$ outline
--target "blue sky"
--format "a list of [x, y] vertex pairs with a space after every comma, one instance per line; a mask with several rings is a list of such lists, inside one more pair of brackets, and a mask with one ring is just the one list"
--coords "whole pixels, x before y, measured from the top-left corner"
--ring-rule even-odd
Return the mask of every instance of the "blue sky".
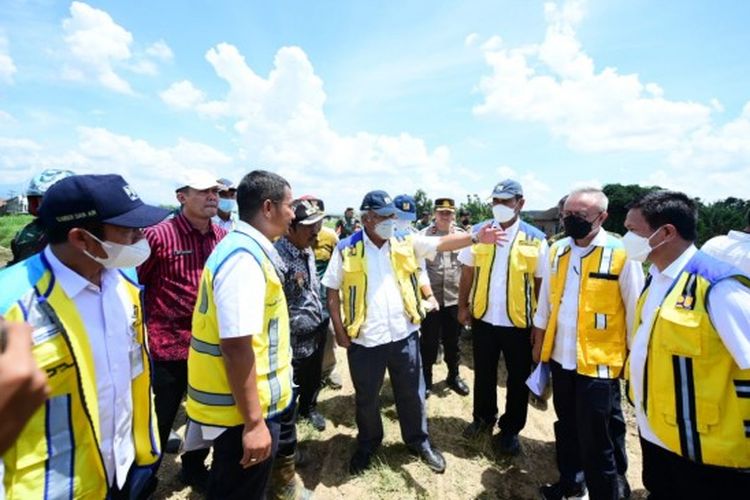
[[206, 2], [188, 1], [72, 2], [3, 0], [0, 10], [0, 195], [23, 190], [32, 174], [46, 167], [66, 167], [80, 173], [121, 172], [148, 201], [172, 203], [174, 186], [182, 171], [200, 169], [237, 180], [252, 168], [267, 168], [288, 177], [296, 194], [318, 194], [333, 212], [358, 203], [366, 190], [382, 188], [394, 195], [421, 187], [434, 197], [448, 195], [463, 199], [468, 192], [487, 196], [496, 182], [510, 176], [524, 184], [529, 208], [547, 208], [572, 187], [612, 182], [658, 184], [710, 200], [731, 196], [748, 197], [750, 183], [750, 61], [743, 55], [750, 42], [748, 2], [608, 0], [542, 2], [527, 0], [444, 2]]

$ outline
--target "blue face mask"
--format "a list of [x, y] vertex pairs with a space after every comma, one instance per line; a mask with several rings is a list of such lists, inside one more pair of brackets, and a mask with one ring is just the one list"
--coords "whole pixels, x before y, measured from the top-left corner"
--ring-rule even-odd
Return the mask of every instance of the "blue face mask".
[[218, 201], [218, 209], [223, 212], [228, 213], [233, 212], [237, 210], [237, 203], [235, 199], [230, 199], [220, 198]]

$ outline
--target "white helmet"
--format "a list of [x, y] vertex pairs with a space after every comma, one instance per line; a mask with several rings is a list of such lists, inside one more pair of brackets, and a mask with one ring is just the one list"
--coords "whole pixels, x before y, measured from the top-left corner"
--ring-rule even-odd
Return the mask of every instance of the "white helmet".
[[59, 180], [75, 175], [72, 171], [64, 169], [46, 169], [34, 177], [29, 184], [26, 194], [28, 196], [43, 196], [48, 189]]

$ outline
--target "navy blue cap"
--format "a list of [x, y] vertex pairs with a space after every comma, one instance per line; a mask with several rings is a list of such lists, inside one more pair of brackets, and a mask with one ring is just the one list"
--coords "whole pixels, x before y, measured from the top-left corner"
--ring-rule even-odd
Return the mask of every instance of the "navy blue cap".
[[523, 192], [521, 184], [514, 180], [510, 179], [506, 179], [498, 183], [494, 188], [491, 197], [504, 200], [513, 198], [517, 196], [523, 196]]
[[387, 192], [380, 190], [368, 192], [365, 196], [360, 207], [360, 211], [367, 211], [371, 210], [382, 216], [389, 216], [396, 213], [396, 209], [392, 200]]
[[109, 174], [105, 175], [76, 175], [63, 179], [52, 185], [46, 193], [39, 210], [39, 217], [46, 228], [86, 221], [95, 221], [130, 228], [141, 228], [154, 225], [165, 219], [170, 212], [164, 209], [144, 204], [130, 185], [120, 175]]
[[415, 221], [417, 217], [416, 214], [416, 203], [413, 197], [404, 194], [402, 195], [398, 195], [394, 200], [397, 215], [399, 219], [411, 221]]

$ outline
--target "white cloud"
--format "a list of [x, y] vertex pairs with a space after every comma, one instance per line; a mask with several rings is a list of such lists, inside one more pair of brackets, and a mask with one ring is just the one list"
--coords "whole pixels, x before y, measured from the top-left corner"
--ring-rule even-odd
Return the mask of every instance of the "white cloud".
[[710, 121], [711, 107], [695, 102], [666, 100], [662, 88], [654, 83], [643, 83], [637, 74], [620, 74], [616, 68], [607, 67], [597, 72], [593, 60], [586, 54], [576, 36], [575, 28], [583, 17], [582, 2], [570, 1], [560, 7], [552, 2], [545, 5], [547, 28], [544, 40], [537, 45], [514, 48], [499, 44], [495, 38], [482, 45], [486, 63], [492, 68], [492, 74], [482, 78], [479, 87], [485, 100], [473, 109], [478, 116], [499, 116], [521, 121], [545, 123], [554, 135], [564, 138], [572, 149], [585, 152], [602, 151], [641, 151], [668, 150], [678, 145], [686, 135], [706, 125]]
[[471, 47], [475, 45], [479, 39], [479, 35], [476, 33], [469, 33], [471, 34], [467, 35], [464, 41], [464, 45], [468, 47]]
[[273, 67], [266, 78], [257, 74], [247, 64], [244, 57], [234, 45], [221, 43], [207, 51], [206, 58], [218, 76], [230, 86], [223, 99], [209, 100], [206, 93], [188, 81], [176, 82], [160, 94], [164, 102], [175, 109], [191, 109], [204, 116], [231, 122], [244, 163], [274, 169], [290, 180], [296, 193], [313, 193], [329, 200], [332, 207], [357, 200], [368, 190], [382, 187], [394, 195], [403, 192], [414, 193], [419, 186], [433, 195], [445, 194], [463, 197], [466, 191], [456, 179], [456, 174], [461, 168], [452, 162], [449, 149], [445, 146], [428, 147], [423, 140], [407, 133], [383, 135], [363, 131], [348, 135], [339, 133], [331, 127], [324, 110], [326, 96], [323, 85], [304, 51], [298, 47], [283, 47], [276, 54]]
[[74, 1], [70, 7], [70, 17], [63, 20], [64, 41], [67, 47], [70, 58], [63, 67], [62, 74], [63, 78], [76, 81], [95, 81], [109, 90], [125, 94], [135, 94], [130, 83], [117, 72], [121, 70], [126, 70], [134, 73], [153, 76], [158, 73], [157, 61], [162, 62], [170, 61], [174, 55], [164, 40], [157, 41], [140, 53], [131, 51], [134, 40], [133, 36], [127, 29], [116, 23], [108, 13], [82, 2]]
[[215, 175], [225, 175], [226, 171], [235, 172], [232, 157], [208, 145], [179, 138], [173, 146], [157, 147], [144, 140], [112, 132], [104, 128], [90, 127], [78, 127], [78, 145], [72, 149], [56, 151], [52, 147], [24, 138], [0, 137], [0, 167], [3, 171], [4, 183], [10, 184], [24, 182], [32, 175], [28, 166], [33, 166], [35, 172], [49, 167], [64, 166], [80, 174], [118, 173], [127, 179], [145, 199], [155, 203], [174, 203], [174, 191], [176, 179], [185, 171], [200, 169]]
[[[539, 44], [511, 48], [494, 36], [479, 46], [492, 73], [481, 78], [478, 86], [484, 100], [472, 110], [479, 117], [497, 117], [546, 125], [553, 135], [563, 139], [571, 149], [580, 152], [657, 152], [675, 169], [658, 172], [645, 182], [679, 177], [683, 186], [686, 179], [692, 179], [688, 191], [712, 198], [748, 192], [750, 171], [750, 102], [745, 108], [741, 116], [722, 126], [714, 125], [714, 114], [724, 111], [717, 98], [707, 103], [670, 100], [661, 86], [653, 82], [643, 82], [638, 74], [622, 74], [614, 67], [597, 68], [592, 58], [586, 53], [576, 35], [576, 28], [585, 15], [584, 1], [573, 0], [562, 3], [545, 3], [546, 34]], [[714, 179], [707, 185], [704, 179]]]
[[159, 40], [151, 45], [146, 49], [145, 54], [159, 60], [164, 61], [170, 61], [173, 59], [174, 55], [171, 49], [164, 40]]
[[552, 189], [548, 184], [541, 180], [532, 172], [528, 172], [520, 174], [514, 169], [506, 165], [497, 168], [497, 177], [498, 181], [509, 178], [518, 181], [522, 186], [527, 209], [534, 207], [546, 207], [554, 205], [556, 201], [553, 196]]
[[13, 82], [13, 75], [18, 71], [9, 52], [8, 41], [4, 36], [0, 35], [0, 83], [4, 83], [9, 84]]

